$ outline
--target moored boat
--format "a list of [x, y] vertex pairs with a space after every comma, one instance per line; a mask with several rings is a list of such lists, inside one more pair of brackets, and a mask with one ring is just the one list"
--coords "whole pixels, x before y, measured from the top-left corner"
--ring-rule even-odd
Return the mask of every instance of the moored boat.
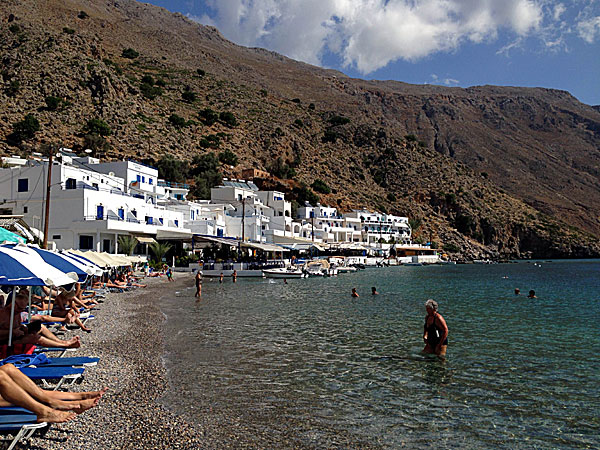
[[262, 271], [265, 277], [270, 278], [301, 278], [305, 275], [301, 269], [294, 266], [289, 267], [268, 269], [265, 269]]

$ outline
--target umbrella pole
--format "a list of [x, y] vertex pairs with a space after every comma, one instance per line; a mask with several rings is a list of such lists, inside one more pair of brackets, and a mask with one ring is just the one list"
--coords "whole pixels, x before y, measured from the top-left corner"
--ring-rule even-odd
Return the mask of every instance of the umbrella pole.
[[28, 322], [31, 322], [31, 317], [32, 299], [32, 287], [29, 287], [29, 291], [28, 308]]
[[48, 296], [48, 316], [52, 315], [51, 314], [51, 298], [53, 286], [51, 285], [50, 284], [50, 288]]
[[9, 334], [8, 346], [9, 348], [12, 344], [12, 339], [14, 316], [15, 309], [16, 293], [16, 286], [13, 286], [12, 298], [11, 311], [10, 317]]

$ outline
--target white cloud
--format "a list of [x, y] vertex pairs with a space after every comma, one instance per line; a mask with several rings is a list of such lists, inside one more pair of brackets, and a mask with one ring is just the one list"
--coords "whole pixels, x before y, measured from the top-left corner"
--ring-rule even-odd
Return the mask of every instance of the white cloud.
[[542, 30], [545, 12], [557, 20], [565, 11], [564, 5], [553, 0], [205, 0], [214, 13], [201, 19], [201, 23], [213, 23], [229, 39], [242, 45], [264, 47], [309, 63], [320, 64], [325, 52], [337, 53], [346, 66], [356, 67], [364, 75], [399, 59], [414, 61], [435, 53], [454, 51], [466, 42], [492, 42], [502, 33], [508, 32], [516, 42]]
[[600, 16], [594, 17], [578, 22], [577, 27], [578, 35], [585, 41], [590, 44], [594, 43], [596, 37], [600, 37]]
[[566, 10], [566, 8], [563, 3], [559, 3], [554, 6], [553, 17], [555, 21], [558, 21]]

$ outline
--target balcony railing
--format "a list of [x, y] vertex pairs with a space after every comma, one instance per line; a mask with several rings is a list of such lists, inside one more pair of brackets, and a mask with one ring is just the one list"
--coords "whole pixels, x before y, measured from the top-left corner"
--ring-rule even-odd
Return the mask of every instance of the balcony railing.
[[166, 187], [182, 189], [189, 189], [189, 185], [184, 183], [174, 182], [172, 182], [160, 180], [157, 185], [161, 187]]

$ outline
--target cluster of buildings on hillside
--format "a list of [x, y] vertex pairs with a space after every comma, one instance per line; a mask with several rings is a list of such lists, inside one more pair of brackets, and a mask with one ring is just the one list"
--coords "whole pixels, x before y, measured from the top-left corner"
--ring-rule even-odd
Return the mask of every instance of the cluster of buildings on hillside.
[[[319, 205], [302, 205], [293, 216], [291, 202], [285, 199], [284, 192], [262, 191], [251, 181], [225, 180], [222, 185], [211, 189], [211, 200], [187, 201], [188, 186], [158, 179], [158, 169], [133, 161], [102, 162], [90, 156], [80, 157], [62, 150], [53, 163], [50, 184], [50, 213], [48, 222], [50, 246], [61, 249], [93, 250], [119, 254], [119, 236], [134, 235], [142, 246], [138, 250], [145, 251], [144, 245], [157, 240], [182, 241], [187, 247], [197, 239], [217, 239], [232, 238], [259, 244], [274, 244], [291, 249], [305, 250], [311, 246], [370, 249], [384, 253], [392, 247], [410, 247], [411, 231], [407, 218], [361, 210], [340, 214], [336, 208]], [[2, 159], [4, 168], [0, 169], [0, 215], [21, 215], [33, 230], [43, 230], [49, 160], [38, 155], [28, 159], [15, 157]]]

